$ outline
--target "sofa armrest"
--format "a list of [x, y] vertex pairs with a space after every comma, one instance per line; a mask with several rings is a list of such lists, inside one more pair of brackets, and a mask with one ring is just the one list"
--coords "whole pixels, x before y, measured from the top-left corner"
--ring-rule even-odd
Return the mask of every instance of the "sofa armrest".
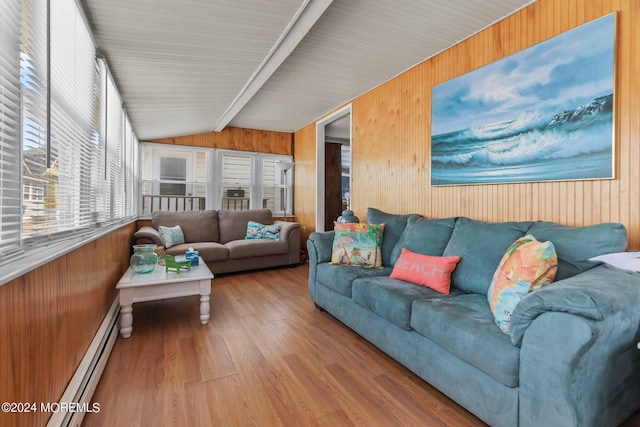
[[164, 244], [162, 239], [158, 231], [154, 228], [150, 226], [143, 226], [137, 231], [133, 234], [135, 244], [155, 244], [159, 246], [163, 246]]
[[557, 425], [601, 426], [618, 424], [640, 407], [640, 351], [635, 347], [640, 337], [640, 276], [607, 266], [599, 266], [570, 278], [562, 280], [527, 295], [514, 310], [512, 319], [520, 336], [520, 394], [519, 413], [521, 426]]
[[312, 232], [307, 241], [307, 246], [309, 261], [309, 274], [308, 278], [309, 294], [311, 298], [316, 304], [318, 303], [317, 294], [317, 278], [318, 264], [330, 262], [335, 231], [330, 231], [328, 232]]
[[332, 247], [335, 233], [332, 230], [327, 232], [313, 232], [311, 233], [307, 242], [307, 246], [310, 263], [315, 265], [321, 263], [331, 261]]
[[564, 312], [573, 314], [597, 321], [603, 320], [608, 316], [614, 315], [630, 305], [638, 306], [640, 312], [640, 276], [606, 265], [601, 265], [566, 279], [558, 281], [525, 296], [515, 308], [512, 314], [510, 328], [511, 341], [515, 345], [520, 345], [527, 329], [536, 318], [545, 312]]
[[280, 240], [289, 243], [289, 264], [300, 264], [300, 239], [301, 241], [300, 224], [297, 222], [289, 222], [275, 221], [276, 224], [281, 224], [280, 235]]
[[[638, 337], [637, 310], [629, 307], [616, 316], [609, 316], [600, 322], [565, 312], [546, 312], [537, 318], [525, 335], [520, 352], [519, 407], [520, 426], [616, 426], [638, 409], [640, 390], [640, 351], [634, 347]], [[635, 322], [622, 320], [629, 315], [635, 318]]]

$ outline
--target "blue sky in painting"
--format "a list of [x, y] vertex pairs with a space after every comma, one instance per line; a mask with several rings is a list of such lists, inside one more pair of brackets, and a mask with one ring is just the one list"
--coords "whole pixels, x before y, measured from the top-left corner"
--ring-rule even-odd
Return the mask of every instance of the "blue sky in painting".
[[483, 67], [434, 87], [432, 94], [432, 136], [454, 131], [512, 120], [533, 111], [539, 114], [572, 109], [593, 99], [613, 92], [613, 60], [614, 14], [610, 14]]

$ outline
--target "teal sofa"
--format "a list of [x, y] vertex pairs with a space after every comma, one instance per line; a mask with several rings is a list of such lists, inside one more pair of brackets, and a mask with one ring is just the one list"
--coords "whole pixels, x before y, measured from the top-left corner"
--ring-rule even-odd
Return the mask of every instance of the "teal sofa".
[[[625, 250], [627, 245], [625, 226], [610, 223], [584, 227], [571, 227], [549, 222], [517, 222], [487, 223], [465, 218], [428, 219], [417, 215], [393, 215], [369, 208], [367, 218], [368, 223], [385, 223], [382, 245], [383, 268], [368, 268], [330, 264], [334, 232], [312, 233], [307, 243], [310, 264], [308, 293], [318, 309], [325, 310], [343, 323], [491, 426], [613, 426], [619, 424], [640, 408], [640, 351], [635, 345], [640, 339], [640, 276], [589, 260], [596, 256]], [[524, 234], [531, 234], [540, 241], [553, 241], [558, 257], [558, 270], [553, 283], [524, 297], [512, 313], [510, 335], [502, 333], [495, 323], [486, 296], [494, 272], [508, 247]], [[390, 273], [403, 247], [415, 252], [435, 256], [460, 255], [461, 259], [451, 276], [451, 291], [449, 295], [440, 294], [426, 287], [390, 278]]]

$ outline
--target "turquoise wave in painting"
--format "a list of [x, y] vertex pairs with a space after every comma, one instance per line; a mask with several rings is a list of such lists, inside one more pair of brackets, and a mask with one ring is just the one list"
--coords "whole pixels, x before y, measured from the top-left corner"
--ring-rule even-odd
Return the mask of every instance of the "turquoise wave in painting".
[[431, 181], [432, 185], [495, 183], [577, 179], [597, 179], [613, 177], [613, 143], [613, 93], [595, 99], [574, 109], [547, 111], [543, 109], [524, 113], [511, 120], [436, 135], [432, 137], [432, 160]]

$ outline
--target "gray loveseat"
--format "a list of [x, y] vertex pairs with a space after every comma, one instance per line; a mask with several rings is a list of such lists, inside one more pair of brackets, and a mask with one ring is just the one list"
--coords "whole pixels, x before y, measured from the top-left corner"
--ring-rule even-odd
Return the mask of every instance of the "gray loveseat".
[[[334, 232], [312, 233], [307, 243], [310, 263], [309, 293], [318, 308], [328, 312], [386, 353], [492, 426], [610, 426], [619, 424], [640, 408], [640, 351], [636, 347], [640, 334], [640, 276], [591, 261], [590, 257], [626, 250], [626, 230], [621, 224], [603, 224], [587, 227], [570, 227], [548, 222], [520, 222], [486, 223], [464, 218], [429, 219], [416, 215], [393, 215], [369, 208], [367, 220], [371, 223], [385, 223], [382, 245], [383, 269], [330, 264]], [[507, 248], [524, 234], [531, 234], [540, 241], [552, 241], [558, 255], [558, 269], [554, 283], [526, 295], [512, 312], [510, 336], [501, 332], [495, 323], [486, 296], [494, 272]], [[435, 256], [459, 255], [461, 259], [451, 276], [450, 295], [441, 294], [426, 287], [390, 278], [389, 274], [403, 247], [415, 252]]]
[[300, 260], [300, 225], [295, 222], [275, 222], [281, 226], [278, 240], [266, 239], [245, 239], [248, 222], [252, 221], [267, 225], [274, 224], [272, 213], [269, 209], [235, 211], [231, 210], [211, 210], [184, 212], [157, 211], [152, 214], [152, 226], [143, 226], [134, 235], [135, 244], [148, 244], [165, 245], [158, 231], [160, 226], [172, 227], [179, 224], [183, 232], [185, 243], [176, 245], [166, 249], [166, 253], [172, 255], [184, 254], [191, 247], [199, 252], [201, 257], [207, 264], [211, 271], [215, 274], [299, 264]]

